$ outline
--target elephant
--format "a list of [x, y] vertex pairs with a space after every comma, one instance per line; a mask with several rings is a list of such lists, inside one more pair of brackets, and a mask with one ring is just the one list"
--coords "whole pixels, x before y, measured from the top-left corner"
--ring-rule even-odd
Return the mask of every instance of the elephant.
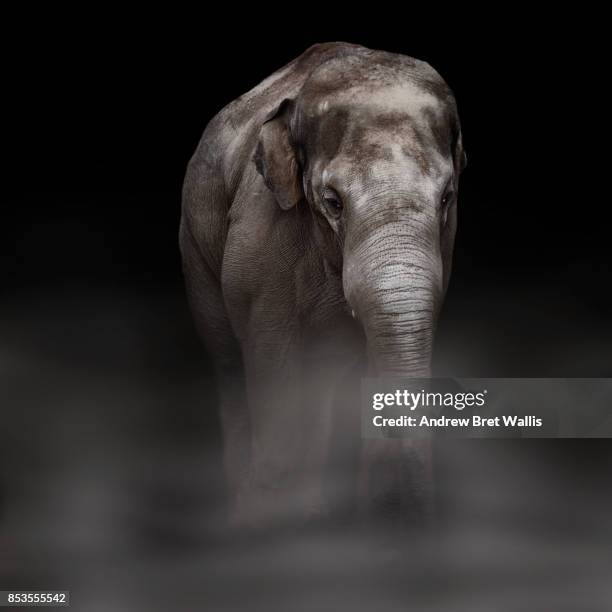
[[222, 109], [207, 125], [184, 178], [179, 238], [187, 296], [198, 332], [211, 356], [217, 381], [230, 521], [241, 526], [294, 517], [306, 519], [327, 516], [339, 507], [367, 512], [385, 504], [408, 516], [430, 513], [433, 485], [431, 442], [424, 440], [361, 440], [354, 394], [361, 376], [429, 377], [434, 331], [450, 275], [457, 220], [458, 178], [466, 162], [454, 93], [429, 64], [407, 56], [345, 43], [317, 44]]

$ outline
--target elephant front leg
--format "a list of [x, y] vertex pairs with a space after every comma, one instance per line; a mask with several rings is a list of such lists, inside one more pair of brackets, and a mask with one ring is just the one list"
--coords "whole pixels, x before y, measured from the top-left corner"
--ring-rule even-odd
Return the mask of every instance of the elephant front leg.
[[322, 494], [322, 473], [326, 457], [330, 426], [329, 396], [326, 385], [310, 376], [297, 351], [281, 343], [277, 344], [273, 356], [261, 348], [270, 345], [264, 342], [246, 354], [247, 385], [251, 426], [251, 463], [248, 500], [243, 509], [247, 523], [263, 524], [278, 520], [301, 520], [316, 517], [323, 513], [325, 506]]

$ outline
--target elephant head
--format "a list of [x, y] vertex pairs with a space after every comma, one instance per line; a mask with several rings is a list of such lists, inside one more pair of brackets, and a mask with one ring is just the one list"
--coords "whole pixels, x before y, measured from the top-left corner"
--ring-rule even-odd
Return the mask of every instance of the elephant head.
[[257, 168], [283, 210], [306, 202], [313, 214], [318, 241], [326, 258], [342, 272], [342, 285], [347, 304], [365, 331], [370, 364], [378, 375], [429, 376], [434, 327], [449, 279], [457, 220], [457, 192], [459, 175], [465, 164], [459, 121], [453, 94], [440, 76], [427, 64], [407, 57], [358, 48], [324, 63], [314, 70], [293, 98], [287, 98], [270, 114], [261, 130], [255, 158]]

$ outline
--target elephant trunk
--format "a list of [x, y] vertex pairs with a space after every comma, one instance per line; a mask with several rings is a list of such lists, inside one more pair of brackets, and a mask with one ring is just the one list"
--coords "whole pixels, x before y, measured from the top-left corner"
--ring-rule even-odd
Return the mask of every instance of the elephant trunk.
[[[396, 223], [385, 223], [359, 242], [357, 247], [345, 257], [344, 280], [345, 294], [365, 332], [370, 369], [377, 376], [427, 378], [430, 372], [434, 328], [443, 292], [443, 271], [438, 237], [427, 223]], [[393, 517], [408, 525], [431, 517], [434, 511], [432, 442], [428, 439], [387, 438], [363, 440], [360, 476], [360, 506], [367, 513], [383, 511], [388, 518]]]

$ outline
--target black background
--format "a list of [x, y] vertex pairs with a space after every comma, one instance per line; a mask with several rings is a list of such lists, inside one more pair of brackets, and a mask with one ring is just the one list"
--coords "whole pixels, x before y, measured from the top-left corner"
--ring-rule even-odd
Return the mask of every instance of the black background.
[[[202, 602], [197, 585], [221, 600], [227, 584], [241, 602], [241, 584], [209, 576], [219, 557], [234, 568], [244, 549], [236, 555], [212, 536], [224, 512], [214, 387], [208, 361], [194, 333], [184, 298], [177, 240], [182, 176], [206, 123], [218, 110], [316, 42], [343, 40], [415, 56], [432, 64], [455, 90], [469, 162], [459, 189], [459, 221], [454, 270], [438, 333], [434, 372], [460, 376], [611, 376], [609, 136], [603, 20], [592, 14], [538, 14], [503, 8], [471, 14], [416, 14], [413, 6], [400, 13], [356, 9], [338, 16], [306, 7], [284, 11], [254, 6], [248, 14], [236, 6], [229, 15], [168, 15], [162, 8], [131, 15], [99, 7], [88, 12], [39, 12], [8, 18], [4, 25], [3, 219], [0, 230], [3, 277], [0, 317], [2, 380], [0, 444], [0, 578], [8, 587], [71, 587], [83, 602], [153, 608], [142, 592], [158, 582]], [[583, 576], [586, 549], [597, 555], [611, 524], [604, 519], [611, 452], [607, 441], [482, 443], [456, 446], [454, 486], [448, 489], [447, 512], [461, 540], [446, 556], [470, 542], [474, 574], [489, 569], [489, 583], [519, 588], [520, 558], [549, 564], [561, 576]], [[259, 565], [248, 549], [236, 571], [246, 584]], [[487, 546], [507, 553], [501, 566], [491, 569]], [[344, 564], [345, 543], [319, 552]], [[286, 567], [286, 560], [267, 560], [271, 574]], [[556, 587], [560, 603], [574, 595]], [[160, 598], [161, 609], [171, 609], [173, 600]], [[581, 584], [595, 588], [596, 572]], [[258, 541], [254, 549], [265, 556], [268, 548]], [[354, 574], [367, 576], [371, 567], [363, 565]], [[518, 548], [507, 550], [508, 536]]]

